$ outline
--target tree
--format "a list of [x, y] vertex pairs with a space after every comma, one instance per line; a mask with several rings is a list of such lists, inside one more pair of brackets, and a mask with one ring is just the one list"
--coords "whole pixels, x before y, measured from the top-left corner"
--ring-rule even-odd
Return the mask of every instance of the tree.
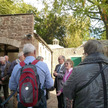
[[48, 44], [52, 44], [52, 40], [55, 38], [59, 39], [60, 41], [60, 45], [63, 45], [64, 46], [65, 28], [64, 23], [63, 24], [64, 20], [63, 16], [57, 15], [55, 11], [54, 12], [54, 8], [51, 10], [48, 9], [49, 7], [47, 3], [47, 2], [44, 1], [45, 8], [44, 8], [42, 12], [40, 12], [40, 15], [35, 17], [35, 23], [36, 21], [35, 25], [35, 29], [38, 35], [39, 34]]
[[54, 15], [53, 13], [49, 13], [49, 14], [45, 16], [44, 17], [44, 14], [42, 18], [36, 17], [35, 20], [36, 21], [35, 28], [37, 32], [37, 34], [39, 34], [48, 44], [52, 44], [52, 40], [55, 38], [59, 39], [60, 40], [60, 44], [63, 45], [63, 39], [65, 36], [65, 26], [63, 25], [63, 21], [62, 17]]
[[14, 2], [11, 0], [0, 0], [0, 14], [8, 14], [13, 13], [13, 9], [16, 8], [14, 4], [13, 6]]
[[[59, 39], [61, 45], [65, 47], [76, 47], [81, 44], [82, 44], [82, 41], [86, 39], [88, 35], [88, 30], [87, 30], [89, 26], [89, 19], [85, 18], [87, 17], [76, 18], [72, 17], [73, 16], [67, 13], [69, 12], [62, 12], [60, 7], [62, 3], [58, 3], [57, 0], [53, 3], [52, 7], [49, 7], [46, 1], [44, 0], [43, 2], [45, 6], [45, 8], [40, 12], [38, 12], [36, 8], [30, 5], [23, 2], [23, 0], [0, 0], [0, 14], [10, 14], [33, 13], [35, 18], [35, 26], [34, 26], [37, 33], [38, 34], [49, 44], [51, 44], [53, 39], [55, 38]], [[85, 19], [87, 22], [86, 24], [84, 21]], [[2, 6], [4, 7], [2, 10]]]
[[100, 21], [98, 22], [102, 21], [104, 25], [100, 31], [97, 32], [102, 33], [105, 31], [106, 31], [106, 39], [108, 39], [108, 0], [55, 0], [56, 2], [58, 1], [58, 3], [62, 4], [62, 6], [60, 4], [60, 7], [62, 7], [63, 10], [64, 8], [67, 12], [67, 10], [69, 11], [70, 9], [75, 17], [80, 17], [85, 16], [91, 18], [89, 19], [94, 19]]
[[81, 42], [89, 39], [89, 32], [88, 28], [89, 30], [89, 25], [90, 23], [89, 18], [85, 20], [87, 21], [85, 22], [84, 23], [81, 19], [77, 20], [75, 19], [71, 16], [70, 16], [68, 17], [67, 18], [65, 24], [66, 22], [66, 29], [67, 27], [66, 31], [67, 35], [65, 38], [65, 46], [68, 47], [77, 47], [81, 45], [83, 43]]
[[[55, 38], [59, 39], [60, 43], [60, 45], [63, 45], [65, 47], [76, 47], [80, 45], [81, 45], [83, 40], [87, 39], [86, 36], [88, 36], [89, 31], [87, 30], [89, 26], [90, 22], [89, 24], [89, 19], [87, 20], [88, 19], [84, 17], [82, 18], [78, 18], [76, 19], [72, 17], [73, 16], [67, 13], [63, 13], [61, 12], [61, 8], [59, 8], [60, 4], [55, 0], [55, 1], [52, 6], [53, 7], [49, 7], [46, 1], [44, 0], [43, 2], [45, 7], [42, 12], [44, 13], [42, 14], [41, 12], [41, 18], [39, 18], [35, 17], [36, 25], [35, 23], [35, 28], [38, 34], [49, 44], [51, 44], [53, 39]], [[87, 21], [87, 23], [84, 23], [83, 19], [86, 19]]]
[[37, 13], [37, 9], [34, 7], [30, 5], [23, 2], [23, 0], [0, 0], [0, 14], [15, 14], [28, 13], [32, 13], [36, 14]]

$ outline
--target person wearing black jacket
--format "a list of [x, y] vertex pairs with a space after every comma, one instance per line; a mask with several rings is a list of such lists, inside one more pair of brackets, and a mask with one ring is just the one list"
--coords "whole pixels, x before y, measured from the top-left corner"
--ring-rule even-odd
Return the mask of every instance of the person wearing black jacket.
[[[65, 57], [62, 55], [61, 54], [58, 58], [59, 65], [58, 63], [56, 66], [53, 74], [55, 78], [54, 86], [56, 89], [56, 95], [58, 91], [61, 90], [62, 86], [62, 84], [61, 84], [63, 80], [63, 78], [65, 74], [66, 70], [64, 62], [65, 62]], [[64, 102], [64, 97], [62, 92], [58, 97], [57, 95], [58, 104], [58, 108], [64, 108], [65, 107]]]
[[73, 68], [73, 71], [69, 78], [64, 85], [63, 90], [64, 95], [65, 95], [67, 98], [75, 100], [73, 102], [74, 108], [108, 108], [108, 98], [107, 100], [108, 94], [108, 59], [104, 54], [104, 50], [103, 46], [100, 41], [96, 40], [89, 40], [86, 44], [85, 42], [84, 49], [85, 59], [77, 66]]

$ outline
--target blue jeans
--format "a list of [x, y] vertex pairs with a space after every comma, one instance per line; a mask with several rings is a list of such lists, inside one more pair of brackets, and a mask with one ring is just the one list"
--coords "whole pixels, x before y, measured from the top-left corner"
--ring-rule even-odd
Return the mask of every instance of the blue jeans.
[[[47, 108], [46, 96], [44, 96], [42, 100], [42, 102], [41, 100], [38, 106], [31, 107], [34, 108]], [[20, 102], [18, 102], [18, 108], [26, 108], [28, 107], [22, 106], [24, 105]]]

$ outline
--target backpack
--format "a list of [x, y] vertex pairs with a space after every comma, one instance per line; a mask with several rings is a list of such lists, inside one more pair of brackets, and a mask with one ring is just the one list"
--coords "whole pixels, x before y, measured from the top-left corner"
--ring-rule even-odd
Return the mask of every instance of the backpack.
[[38, 61], [39, 60], [35, 60], [31, 63], [27, 64], [25, 64], [23, 60], [23, 62], [20, 62], [21, 68], [22, 66], [21, 70], [19, 82], [19, 97], [20, 101], [24, 106], [29, 107], [35, 106], [44, 94], [44, 92], [40, 87], [41, 85], [38, 74], [37, 75], [37, 70], [35, 65]]

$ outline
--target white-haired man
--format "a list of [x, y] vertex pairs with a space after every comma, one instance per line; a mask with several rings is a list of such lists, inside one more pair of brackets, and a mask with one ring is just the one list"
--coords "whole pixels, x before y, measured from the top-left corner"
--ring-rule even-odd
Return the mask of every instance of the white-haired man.
[[14, 66], [21, 62], [22, 61], [24, 61], [25, 57], [24, 58], [24, 53], [23, 52], [19, 52], [18, 55], [18, 59], [17, 59], [12, 62], [10, 67], [8, 71], [8, 75], [10, 76], [13, 70]]
[[[53, 80], [49, 71], [47, 64], [41, 61], [40, 60], [37, 64], [36, 62], [37, 72], [38, 73], [41, 85], [41, 87], [42, 89], [44, 85], [46, 88], [50, 88], [52, 87], [54, 83], [53, 84]], [[29, 43], [30, 44], [25, 44], [23, 48], [23, 51], [25, 58], [24, 62], [27, 64], [31, 63], [35, 60], [36, 56], [36, 51], [35, 47], [31, 44]], [[15, 66], [12, 73], [9, 83], [9, 86], [11, 90], [16, 90], [19, 82], [20, 72], [20, 68], [21, 68], [20, 64], [19, 64]], [[44, 90], [44, 99], [42, 103], [41, 101], [37, 107], [35, 106], [32, 108], [47, 108], [46, 97], [45, 98], [46, 92], [46, 90]], [[23, 106], [19, 100], [18, 104], [18, 108], [27, 108]]]
[[9, 60], [9, 56], [5, 55], [4, 57], [6, 62], [7, 63], [11, 64], [11, 62]]
[[[58, 57], [58, 62], [60, 63], [56, 65], [53, 75], [54, 75], [55, 79], [54, 87], [56, 88], [56, 94], [60, 89], [61, 91], [62, 85], [63, 84], [61, 84], [63, 80], [64, 75], [66, 71], [65, 64], [64, 66], [65, 58], [63, 55], [61, 55]], [[63, 93], [61, 93], [58, 97], [57, 95], [58, 104], [58, 108], [64, 108], [64, 100]]]
[[[9, 70], [10, 65], [11, 64], [7, 63], [6, 64], [5, 57], [0, 57], [0, 89], [1, 91], [1, 87], [2, 85], [5, 99], [5, 101], [8, 97], [8, 93], [9, 95], [8, 90], [9, 76], [7, 74], [8, 68]], [[7, 104], [4, 106], [6, 107], [9, 105]]]

